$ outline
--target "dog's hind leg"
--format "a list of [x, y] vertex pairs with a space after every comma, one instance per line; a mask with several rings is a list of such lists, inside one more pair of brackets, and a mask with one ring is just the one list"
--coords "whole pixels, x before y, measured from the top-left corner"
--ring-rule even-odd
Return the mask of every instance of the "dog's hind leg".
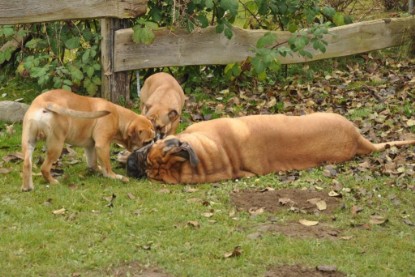
[[32, 176], [32, 158], [33, 152], [35, 148], [36, 142], [36, 134], [33, 134], [30, 129], [31, 128], [29, 123], [26, 123], [23, 128], [22, 141], [22, 152], [24, 157], [23, 166], [23, 181], [22, 185], [21, 190], [25, 192], [33, 190], [34, 188]]
[[64, 144], [64, 138], [65, 137], [54, 134], [50, 134], [46, 141], [46, 146], [47, 150], [46, 157], [41, 167], [41, 171], [43, 176], [48, 183], [53, 184], [59, 184], [58, 180], [54, 178], [51, 174], [51, 170], [53, 163], [57, 161], [61, 154]]
[[86, 147], [84, 148], [87, 162], [88, 169], [89, 168], [95, 171], [98, 170], [97, 157], [96, 150], [94, 146], [90, 147]]

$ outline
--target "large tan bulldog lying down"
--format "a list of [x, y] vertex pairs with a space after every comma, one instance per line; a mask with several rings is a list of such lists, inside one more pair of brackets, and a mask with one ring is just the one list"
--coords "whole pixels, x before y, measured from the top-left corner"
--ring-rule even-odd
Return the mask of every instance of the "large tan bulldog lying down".
[[415, 144], [415, 140], [386, 142], [386, 143], [373, 144], [363, 137], [352, 123], [340, 115], [329, 113], [315, 113], [310, 115], [300, 116], [270, 115], [256, 115], [231, 119], [229, 118], [217, 119], [194, 124], [181, 133], [175, 136], [169, 136], [150, 145], [144, 147], [130, 155], [127, 162], [127, 175], [139, 178], [146, 176], [151, 179], [173, 184], [180, 183], [195, 183], [214, 182], [222, 180], [261, 175], [279, 171], [310, 168], [325, 163], [337, 163], [349, 160], [356, 155], [362, 155], [385, 149], [386, 145], [400, 145]]
[[128, 179], [113, 172], [110, 163], [110, 145], [112, 141], [117, 142], [132, 151], [153, 140], [155, 134], [152, 124], [145, 116], [139, 115], [127, 109], [100, 98], [86, 97], [62, 90], [53, 90], [41, 94], [34, 100], [24, 116], [22, 138], [22, 150], [24, 158], [22, 191], [29, 191], [33, 189], [32, 170], [32, 155], [37, 141], [41, 139], [46, 140], [46, 157], [41, 167], [41, 172], [46, 181], [53, 184], [58, 182], [50, 173], [52, 165], [60, 156], [65, 142], [85, 149], [88, 166], [97, 171], [99, 162], [103, 175], [107, 177], [126, 180]]

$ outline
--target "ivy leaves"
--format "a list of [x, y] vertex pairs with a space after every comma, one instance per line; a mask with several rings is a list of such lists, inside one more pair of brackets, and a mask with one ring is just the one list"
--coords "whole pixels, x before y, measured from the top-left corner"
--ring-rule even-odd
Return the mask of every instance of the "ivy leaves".
[[[23, 29], [18, 29], [18, 26], [6, 26], [0, 27], [0, 34], [4, 38], [22, 34], [22, 32], [31, 34], [31, 38], [24, 44], [24, 51], [15, 59], [18, 64], [16, 72], [22, 76], [28, 76], [36, 80], [39, 86], [43, 88], [60, 88], [80, 92], [86, 92], [91, 95], [95, 95], [98, 91], [101, 81], [101, 67], [99, 59], [99, 43], [100, 39], [99, 28], [96, 21], [78, 21], [56, 22], [41, 24], [34, 24]], [[11, 58], [11, 53], [4, 51], [0, 53], [0, 62], [2, 62], [2, 55], [6, 61]]]
[[229, 39], [233, 37], [232, 26], [238, 14], [239, 4], [239, 0], [193, 0], [181, 5], [177, 5], [176, 1], [170, 0], [165, 1], [148, 1], [149, 10], [148, 14], [144, 17], [137, 20], [133, 29], [133, 41], [137, 43], [151, 44], [154, 40], [154, 31], [158, 26], [163, 27], [167, 26], [171, 28], [176, 27], [185, 28], [188, 32], [192, 32], [196, 28], [205, 28], [209, 26], [216, 26], [217, 33], [223, 33]]
[[261, 80], [266, 78], [268, 71], [277, 71], [281, 68], [280, 57], [297, 54], [306, 58], [312, 58], [311, 48], [325, 53], [327, 44], [324, 39], [329, 27], [350, 23], [351, 19], [337, 12], [331, 7], [320, 7], [320, 0], [253, 0], [249, 1], [227, 0], [192, 0], [178, 6], [173, 0], [166, 1], [149, 1], [150, 10], [146, 17], [139, 19], [134, 27], [133, 40], [138, 43], [151, 44], [154, 40], [154, 31], [157, 27], [156, 21], [159, 26], [177, 27], [184, 28], [191, 32], [196, 28], [205, 28], [209, 26], [214, 26], [217, 33], [223, 33], [228, 39], [232, 39], [234, 22], [240, 13], [247, 21], [243, 24], [244, 28], [290, 31], [293, 35], [286, 41], [282, 42], [277, 40], [275, 33], [268, 33], [259, 39], [253, 50], [254, 56], [248, 59], [242, 64], [231, 64], [225, 67], [225, 76], [232, 79], [246, 73], [252, 77], [257, 77]]
[[150, 21], [146, 21], [145, 19], [141, 18], [137, 20], [137, 24], [133, 27], [133, 34], [132, 38], [135, 43], [152, 44], [155, 38], [155, 35], [153, 31], [154, 30], [158, 28], [157, 24]]

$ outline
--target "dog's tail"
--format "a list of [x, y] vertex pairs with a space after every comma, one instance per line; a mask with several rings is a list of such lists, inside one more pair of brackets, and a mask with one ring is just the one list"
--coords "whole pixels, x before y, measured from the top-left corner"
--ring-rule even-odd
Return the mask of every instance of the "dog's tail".
[[107, 115], [111, 112], [105, 110], [86, 112], [88, 111], [80, 111], [62, 107], [58, 105], [55, 105], [51, 103], [49, 103], [46, 107], [45, 109], [51, 112], [54, 112], [58, 114], [65, 115], [78, 118], [89, 119], [94, 119], [102, 117]]
[[387, 146], [396, 146], [411, 145], [415, 145], [415, 140], [407, 140], [403, 141], [392, 141], [383, 143], [373, 144], [376, 149], [374, 150], [376, 151], [380, 151], [384, 150]]

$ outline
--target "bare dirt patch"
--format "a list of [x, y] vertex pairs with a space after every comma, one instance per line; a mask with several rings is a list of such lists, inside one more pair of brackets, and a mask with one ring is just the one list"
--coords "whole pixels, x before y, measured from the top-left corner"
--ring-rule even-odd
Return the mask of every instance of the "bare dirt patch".
[[[341, 206], [341, 200], [337, 197], [329, 196], [329, 192], [310, 190], [292, 189], [272, 190], [267, 189], [263, 190], [245, 190], [231, 193], [231, 202], [238, 210], [249, 211], [255, 209], [262, 208], [266, 211], [270, 212], [285, 211], [296, 211], [304, 213], [325, 213], [330, 214], [335, 210]], [[325, 203], [326, 207], [325, 209], [318, 207], [317, 202]]]
[[105, 276], [120, 277], [171, 277], [171, 275], [165, 273], [160, 269], [153, 267], [147, 267], [142, 265], [136, 261], [124, 263], [108, 268], [105, 272]]
[[255, 232], [249, 235], [249, 236], [254, 238], [262, 236], [262, 234], [267, 233], [277, 233], [285, 235], [290, 237], [301, 238], [306, 238], [329, 239], [334, 239], [343, 238], [341, 230], [336, 229], [326, 224], [320, 224], [313, 226], [305, 226], [297, 222], [288, 222], [290, 223], [278, 224], [265, 224], [258, 226]]
[[263, 277], [295, 277], [299, 276], [318, 277], [340, 277], [347, 275], [343, 273], [338, 271], [335, 267], [331, 266], [319, 266], [315, 268], [309, 268], [299, 265], [285, 265], [281, 266], [276, 266], [269, 269]]
[[[295, 212], [307, 214], [320, 214], [318, 213], [330, 214], [341, 206], [342, 203], [339, 197], [329, 196], [329, 192], [311, 190], [289, 189], [276, 190], [268, 189], [263, 190], [245, 190], [231, 193], [231, 203], [240, 211], [246, 211], [252, 214], [258, 213], [258, 210], [270, 212], [286, 211], [291, 212]], [[292, 237], [299, 238], [334, 239], [343, 237], [341, 231], [334, 228], [327, 224], [319, 222], [314, 225], [302, 224], [298, 222], [292, 222], [282, 223], [270, 221], [273, 223], [262, 224], [256, 227], [251, 234], [247, 235], [251, 239], [255, 239], [260, 237], [265, 233], [277, 233]]]

